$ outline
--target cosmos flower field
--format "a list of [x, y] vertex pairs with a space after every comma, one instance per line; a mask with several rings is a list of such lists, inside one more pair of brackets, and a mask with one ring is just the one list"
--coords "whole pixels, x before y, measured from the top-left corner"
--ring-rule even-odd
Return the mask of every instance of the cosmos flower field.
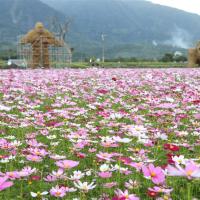
[[196, 200], [200, 198], [200, 69], [96, 69], [81, 70], [77, 69], [47, 70], [0, 70], [0, 200], [27, 200], [31, 199], [46, 200], [60, 199], [75, 200], [143, 200], [153, 199], [160, 200]]

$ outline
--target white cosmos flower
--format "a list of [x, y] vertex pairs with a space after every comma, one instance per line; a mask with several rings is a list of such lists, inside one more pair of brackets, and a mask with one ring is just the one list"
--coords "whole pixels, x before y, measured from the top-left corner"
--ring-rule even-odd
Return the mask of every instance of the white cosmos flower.
[[87, 106], [91, 109], [96, 109], [96, 106], [88, 104], [90, 105]]
[[90, 183], [90, 184], [87, 182], [83, 182], [83, 183], [80, 181], [79, 180], [76, 184], [76, 182], [74, 183], [75, 187], [76, 187], [84, 192], [88, 192], [88, 191], [93, 189], [97, 186], [93, 183], [95, 182]]
[[163, 140], [167, 140], [168, 138], [169, 137], [165, 134], [163, 134], [159, 132], [155, 135], [155, 138], [159, 138]]
[[147, 138], [139, 138], [138, 141], [138, 143], [142, 143], [143, 144], [148, 143], [149, 139]]
[[59, 144], [59, 142], [51, 142], [50, 145], [53, 146], [58, 146]]
[[110, 116], [110, 118], [114, 120], [115, 119], [119, 119], [123, 117], [124, 116], [119, 113], [112, 113]]
[[181, 164], [185, 165], [186, 161], [186, 158], [185, 160], [184, 155], [179, 155], [181, 156], [173, 156], [172, 159], [176, 164]]
[[200, 136], [200, 132], [195, 131], [195, 132], [192, 133], [192, 135], [196, 136]]
[[72, 176], [69, 177], [70, 180], [77, 181], [84, 177], [86, 175], [80, 171], [74, 171]]
[[13, 160], [17, 157], [15, 156], [13, 156], [11, 155], [6, 159]]
[[10, 145], [17, 147], [22, 145], [23, 144], [19, 141], [15, 140], [9, 144], [12, 144]]
[[51, 140], [53, 139], [56, 139], [58, 137], [55, 135], [50, 135], [46, 137]]
[[175, 100], [174, 99], [170, 97], [166, 97], [166, 101], [173, 103]]
[[40, 197], [48, 194], [48, 192], [46, 191], [42, 192], [36, 192], [38, 193], [31, 192], [31, 196], [35, 198], [36, 197]]
[[15, 136], [11, 135], [10, 136], [6, 136], [3, 138], [8, 139], [12, 139], [10, 140], [17, 138]]
[[125, 143], [129, 143], [133, 140], [132, 139], [126, 138], [122, 138], [118, 136], [114, 136], [113, 139], [117, 142]]
[[54, 154], [49, 156], [51, 157], [50, 158], [57, 160], [61, 160], [66, 158], [66, 156]]
[[186, 131], [181, 131], [177, 133], [179, 134], [177, 135], [182, 136], [187, 136], [189, 133]]
[[147, 130], [144, 126], [140, 125], [134, 125], [136, 126], [131, 126], [129, 130], [134, 133], [135, 132], [146, 133], [147, 131]]
[[91, 176], [92, 173], [91, 170], [89, 170], [85, 173], [87, 176]]
[[109, 165], [105, 164], [104, 164], [100, 166], [100, 171], [102, 172], [109, 171]]
[[8, 163], [9, 161], [9, 159], [5, 158], [6, 159], [1, 159], [0, 162], [3, 163]]
[[9, 111], [13, 108], [5, 106], [4, 105], [0, 105], [0, 110], [3, 111]]

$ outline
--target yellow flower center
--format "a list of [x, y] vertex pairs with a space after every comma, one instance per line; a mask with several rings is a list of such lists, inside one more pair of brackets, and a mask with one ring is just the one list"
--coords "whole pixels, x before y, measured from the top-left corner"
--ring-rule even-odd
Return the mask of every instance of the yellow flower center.
[[37, 192], [37, 196], [41, 196], [41, 193], [39, 192]]
[[55, 194], [56, 196], [60, 196], [61, 192], [57, 191]]
[[192, 170], [189, 170], [185, 173], [189, 176], [191, 176], [193, 172]]
[[155, 172], [151, 172], [151, 177], [155, 177], [156, 175], [156, 173]]
[[164, 200], [169, 200], [169, 197], [165, 195], [164, 198]]
[[70, 168], [70, 165], [67, 163], [65, 163], [64, 166], [66, 168]]
[[88, 191], [88, 189], [87, 185], [84, 185], [83, 188], [83, 190]]
[[9, 175], [10, 177], [14, 177], [14, 173], [12, 172], [10, 172]]
[[37, 149], [35, 153], [36, 155], [40, 155], [40, 153]]
[[129, 197], [129, 195], [127, 194], [124, 196], [127, 200]]

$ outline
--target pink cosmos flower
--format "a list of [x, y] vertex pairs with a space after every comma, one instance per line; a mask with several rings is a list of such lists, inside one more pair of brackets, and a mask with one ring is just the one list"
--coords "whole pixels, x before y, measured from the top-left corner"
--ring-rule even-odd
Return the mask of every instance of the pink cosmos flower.
[[127, 189], [126, 191], [125, 189], [124, 193], [122, 190], [118, 189], [115, 191], [115, 193], [117, 196], [118, 197], [114, 197], [113, 200], [138, 200], [140, 199], [133, 194], [129, 194]]
[[101, 146], [105, 147], [106, 148], [114, 147], [112, 148], [117, 147], [119, 146], [119, 145], [113, 142], [107, 141], [103, 141], [102, 143], [101, 141]]
[[200, 119], [200, 113], [194, 115], [195, 119]]
[[66, 156], [56, 155], [58, 154], [51, 154], [53, 155], [49, 155], [49, 157], [55, 160], [61, 160], [66, 159]]
[[20, 178], [20, 173], [17, 171], [10, 171], [12, 172], [0, 173], [1, 176], [5, 176], [9, 179], [14, 180]]
[[36, 147], [44, 147], [47, 146], [42, 143], [40, 143], [35, 139], [30, 139], [32, 140], [27, 140], [26, 142], [29, 146]]
[[137, 162], [133, 162], [129, 163], [129, 166], [133, 167], [138, 171], [140, 171], [142, 169], [143, 165], [143, 163], [141, 162], [135, 163]]
[[152, 188], [148, 188], [148, 192], [149, 191], [157, 193], [161, 193], [168, 194], [169, 195], [173, 190], [174, 189], [170, 188], [171, 189], [162, 187], [155, 186]]
[[57, 180], [56, 176], [53, 176], [49, 175], [45, 178], [43, 179], [47, 182], [53, 182], [57, 181]]
[[62, 161], [57, 161], [56, 164], [58, 167], [65, 169], [70, 169], [77, 166], [79, 163], [78, 161], [66, 160], [60, 160]]
[[25, 167], [19, 172], [19, 173], [21, 177], [24, 177], [29, 176], [37, 171], [36, 168], [32, 168], [29, 166]]
[[27, 160], [35, 162], [41, 162], [42, 160], [43, 159], [39, 156], [35, 155], [27, 155], [26, 158]]
[[108, 182], [110, 183], [106, 183], [102, 186], [105, 188], [111, 188], [117, 185], [117, 182]]
[[184, 176], [188, 178], [189, 179], [196, 178], [200, 178], [200, 169], [199, 165], [198, 165], [194, 162], [192, 161], [190, 161], [186, 163], [185, 168], [183, 168], [179, 165], [176, 165], [176, 167], [174, 167], [170, 165], [167, 166], [167, 172], [168, 176]]
[[13, 182], [6, 181], [8, 180], [8, 177], [4, 176], [6, 177], [0, 177], [0, 191], [1, 191], [7, 188], [12, 186], [13, 184]]
[[163, 171], [161, 167], [154, 167], [154, 165], [152, 164], [147, 165], [149, 166], [143, 166], [142, 169], [143, 173], [145, 177], [151, 179], [153, 183], [157, 184], [161, 184], [164, 183], [165, 179], [165, 176]]
[[57, 185], [56, 187], [52, 187], [50, 191], [50, 194], [55, 197], [61, 197], [61, 198], [65, 196], [66, 195], [66, 191], [65, 187], [60, 187]]
[[113, 158], [113, 154], [105, 152], [98, 152], [100, 153], [96, 154], [97, 157], [102, 160], [113, 161], [112, 156]]
[[96, 148], [89, 148], [88, 152], [92, 153], [96, 152]]
[[34, 155], [43, 157], [47, 155], [49, 153], [44, 149], [34, 148], [30, 148], [28, 149], [29, 153]]
[[51, 171], [53, 172], [49, 175], [53, 177], [54, 177], [58, 180], [59, 179], [64, 179], [66, 177], [64, 173], [64, 170], [60, 168], [59, 167], [58, 171]]
[[108, 178], [112, 177], [112, 172], [99, 172], [98, 175], [102, 178]]

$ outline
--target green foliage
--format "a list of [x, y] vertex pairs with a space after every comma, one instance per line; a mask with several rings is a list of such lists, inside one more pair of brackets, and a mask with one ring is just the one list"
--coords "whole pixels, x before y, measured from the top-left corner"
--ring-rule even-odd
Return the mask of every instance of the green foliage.
[[173, 56], [175, 56], [171, 53], [166, 53], [161, 59], [162, 62], [172, 62], [173, 60]]
[[0, 60], [8, 61], [6, 60], [10, 59], [16, 59], [17, 57], [17, 52], [15, 50], [11, 49], [8, 50], [0, 51]]
[[172, 53], [167, 53], [159, 60], [162, 62], [174, 62], [172, 61], [179, 62], [183, 62], [187, 61], [187, 60], [186, 56], [180, 55], [175, 55]]
[[2, 60], [0, 60], [0, 69], [4, 67], [3, 66], [7, 65], [6, 64], [6, 62]]
[[187, 61], [187, 57], [182, 55], [180, 56], [178, 56], [174, 57], [174, 61], [179, 62], [186, 62]]

